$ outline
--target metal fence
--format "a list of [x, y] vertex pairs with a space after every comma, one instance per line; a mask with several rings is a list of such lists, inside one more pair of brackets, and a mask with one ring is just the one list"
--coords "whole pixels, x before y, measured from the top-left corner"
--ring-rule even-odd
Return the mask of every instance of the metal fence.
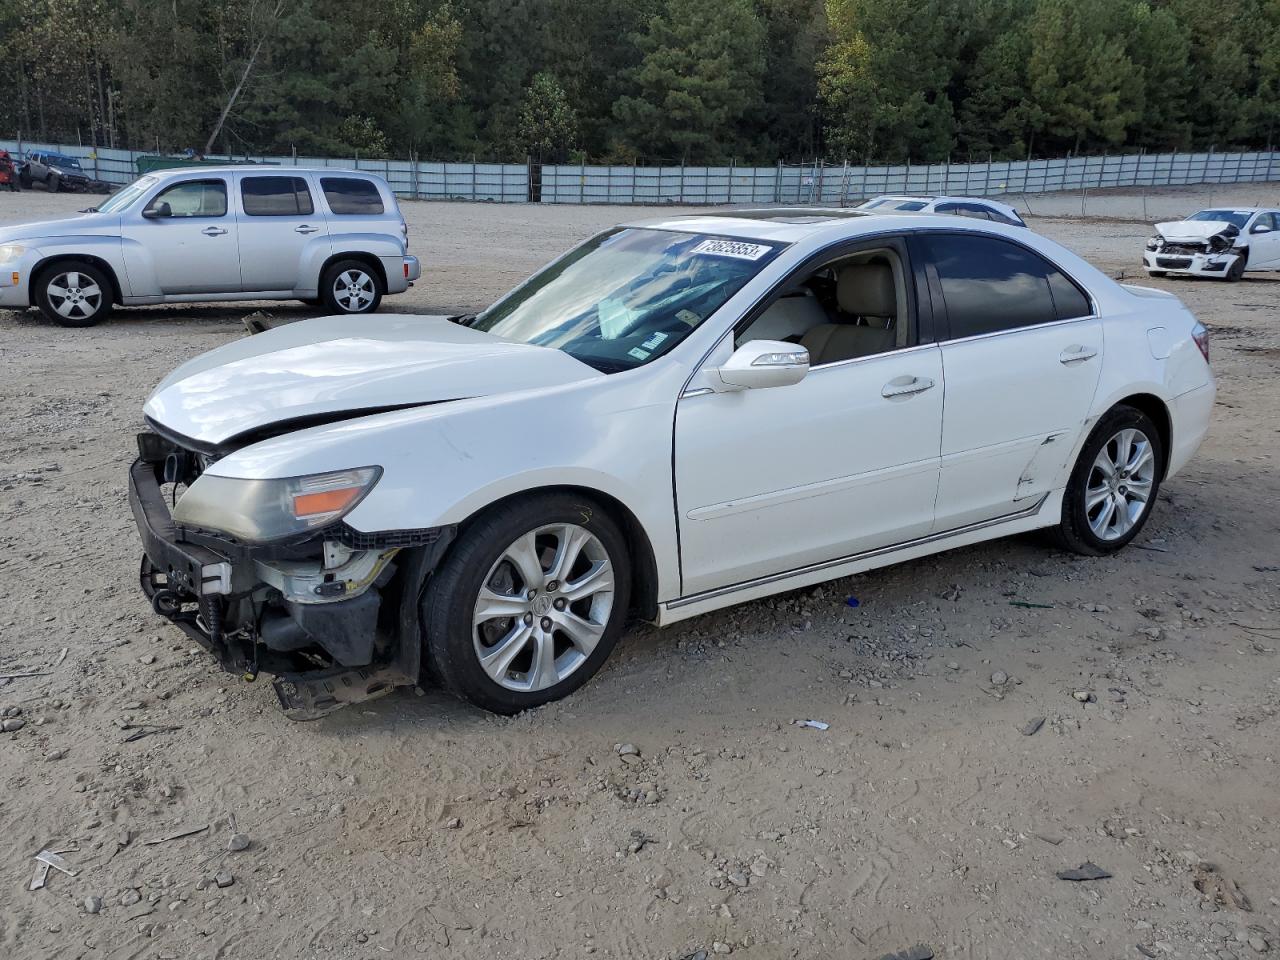
[[[880, 193], [977, 195], [1042, 193], [1103, 188], [1262, 182], [1280, 178], [1280, 150], [1220, 154], [1211, 150], [1203, 153], [1128, 154], [963, 164], [861, 166], [815, 162], [761, 167], [665, 165], [647, 166], [556, 165], [317, 158], [301, 156], [211, 156], [206, 159], [358, 169], [382, 175], [399, 196], [412, 199], [517, 202], [623, 204], [795, 204], [848, 205]], [[90, 176], [114, 185], [126, 184], [137, 175], [136, 160], [147, 153], [113, 149], [0, 140], [0, 148], [15, 153], [47, 150], [78, 158]]]

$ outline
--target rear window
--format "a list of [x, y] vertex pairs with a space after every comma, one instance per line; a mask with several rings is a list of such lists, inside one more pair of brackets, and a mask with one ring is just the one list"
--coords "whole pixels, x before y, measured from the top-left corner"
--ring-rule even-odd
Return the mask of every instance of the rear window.
[[327, 202], [333, 214], [344, 215], [378, 215], [384, 212], [383, 201], [376, 185], [368, 180], [346, 177], [322, 177], [321, 184]]
[[306, 180], [298, 177], [278, 176], [245, 177], [241, 184], [243, 210], [249, 216], [309, 216], [315, 211]]

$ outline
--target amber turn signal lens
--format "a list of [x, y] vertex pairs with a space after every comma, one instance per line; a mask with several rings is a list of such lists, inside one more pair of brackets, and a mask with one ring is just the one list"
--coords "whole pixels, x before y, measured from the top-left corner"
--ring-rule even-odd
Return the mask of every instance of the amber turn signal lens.
[[363, 487], [350, 487], [298, 495], [293, 497], [294, 516], [302, 518], [324, 514], [337, 513], [343, 510], [358, 496], [363, 492]]

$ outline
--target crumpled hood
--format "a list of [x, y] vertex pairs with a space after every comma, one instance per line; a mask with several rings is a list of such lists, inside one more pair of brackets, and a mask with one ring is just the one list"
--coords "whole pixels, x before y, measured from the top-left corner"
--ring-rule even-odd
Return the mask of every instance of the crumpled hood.
[[1178, 243], [1195, 242], [1203, 242], [1216, 235], [1227, 232], [1238, 232], [1238, 228], [1226, 221], [1179, 221], [1156, 224], [1156, 231], [1167, 241]]
[[213, 446], [273, 424], [296, 420], [300, 427], [333, 414], [367, 415], [395, 408], [566, 384], [604, 375], [560, 350], [513, 342], [449, 322], [446, 318], [405, 315], [375, 315], [363, 317], [333, 316], [296, 322], [232, 342], [185, 363], [164, 379], [144, 405], [146, 416], [167, 431]]
[[83, 214], [59, 219], [38, 221], [0, 226], [0, 243], [47, 238], [75, 236], [120, 236], [120, 217], [115, 214]]

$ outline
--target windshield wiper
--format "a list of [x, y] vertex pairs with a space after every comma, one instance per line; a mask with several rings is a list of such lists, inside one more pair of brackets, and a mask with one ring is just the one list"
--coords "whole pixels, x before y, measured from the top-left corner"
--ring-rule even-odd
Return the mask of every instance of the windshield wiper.
[[478, 314], [471, 313], [451, 316], [446, 319], [449, 321], [464, 326], [469, 327], [476, 318]]

